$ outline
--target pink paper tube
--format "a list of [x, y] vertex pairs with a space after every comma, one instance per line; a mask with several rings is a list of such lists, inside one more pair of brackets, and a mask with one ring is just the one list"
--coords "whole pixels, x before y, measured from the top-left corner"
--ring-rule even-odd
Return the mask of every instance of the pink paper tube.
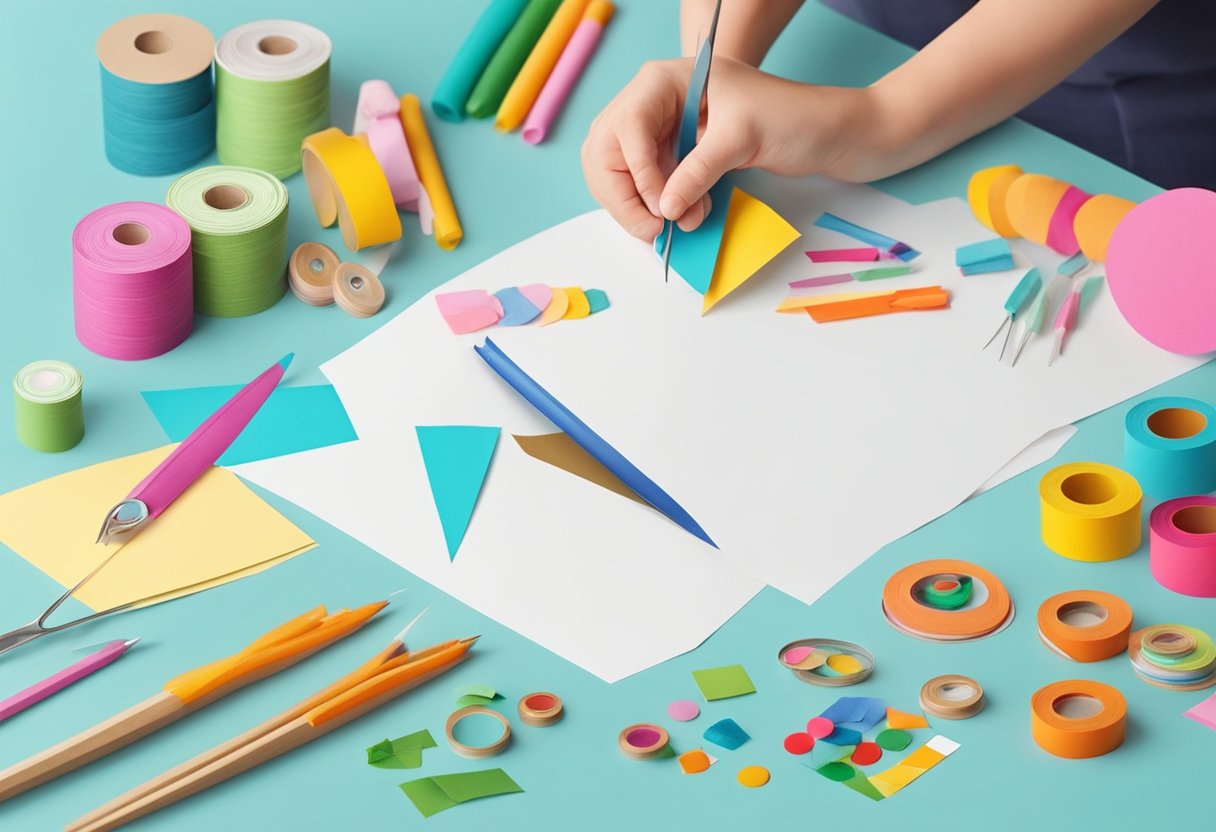
[[1048, 226], [1047, 245], [1055, 251], [1068, 256], [1074, 255], [1081, 250], [1075, 235], [1074, 220], [1082, 205], [1090, 199], [1091, 195], [1073, 186], [1068, 187], [1054, 210]]
[[815, 250], [804, 251], [805, 255], [813, 262], [869, 262], [878, 260], [880, 256], [879, 250], [874, 247], [864, 247], [860, 248]]
[[1150, 514], [1150, 569], [1155, 579], [1164, 587], [1178, 593], [1198, 597], [1216, 597], [1216, 498], [1207, 496], [1188, 496], [1162, 502]]
[[854, 278], [851, 274], [836, 274], [824, 276], [802, 279], [788, 283], [789, 289], [799, 289], [838, 284], [852, 282]]
[[563, 106], [575, 83], [580, 76], [594, 51], [606, 25], [614, 13], [615, 6], [606, 0], [592, 0], [581, 21], [563, 50], [550, 75], [529, 112], [522, 131], [524, 141], [531, 144], [538, 144], [544, 140], [553, 121]]
[[416, 210], [420, 194], [420, 183], [399, 117], [400, 101], [389, 84], [382, 80], [370, 80], [361, 84], [352, 134], [365, 133], [370, 148], [385, 174], [395, 203], [399, 206], [407, 206], [409, 210]]
[[141, 202], [126, 202], [98, 208], [80, 221], [73, 232], [73, 294], [76, 336], [83, 345], [99, 355], [122, 360], [139, 360], [161, 355], [183, 342], [193, 328], [193, 281], [190, 228], [180, 216], [165, 206]]

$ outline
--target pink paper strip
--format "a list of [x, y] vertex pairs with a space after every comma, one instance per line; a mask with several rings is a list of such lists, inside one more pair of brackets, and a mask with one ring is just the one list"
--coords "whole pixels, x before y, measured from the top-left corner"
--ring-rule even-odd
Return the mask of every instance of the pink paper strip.
[[851, 274], [836, 274], [818, 277], [802, 279], [788, 283], [789, 289], [798, 289], [838, 284], [852, 282], [853, 278]]
[[1090, 199], [1091, 195], [1071, 185], [1064, 193], [1052, 214], [1047, 233], [1047, 245], [1055, 251], [1068, 256], [1074, 255], [1081, 250], [1074, 231], [1074, 220], [1081, 206]]
[[353, 133], [366, 133], [369, 146], [385, 174], [395, 203], [410, 210], [419, 210], [420, 183], [399, 117], [399, 101], [389, 84], [382, 80], [368, 80], [360, 88]]
[[874, 247], [864, 247], [860, 248], [815, 250], [805, 251], [806, 256], [813, 262], [869, 262], [878, 260], [880, 256], [879, 250]]
[[563, 50], [549, 77], [533, 105], [523, 126], [522, 137], [528, 144], [538, 144], [544, 140], [552, 123], [592, 55], [603, 32], [603, 26], [595, 20], [584, 19], [578, 26]]

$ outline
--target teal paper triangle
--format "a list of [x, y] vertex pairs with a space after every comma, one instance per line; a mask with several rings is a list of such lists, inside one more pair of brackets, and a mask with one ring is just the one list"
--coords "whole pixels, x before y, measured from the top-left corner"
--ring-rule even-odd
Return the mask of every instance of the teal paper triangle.
[[[690, 232], [676, 230], [671, 252], [670, 267], [697, 292], [704, 295], [709, 289], [723, 234], [733, 186], [725, 177], [710, 190], [711, 212], [697, 229]], [[655, 242], [655, 248], [662, 257], [666, 243], [666, 224]]]
[[434, 501], [439, 515], [450, 558], [454, 559], [467, 529], [500, 434], [500, 427], [472, 426], [417, 426], [416, 430]]

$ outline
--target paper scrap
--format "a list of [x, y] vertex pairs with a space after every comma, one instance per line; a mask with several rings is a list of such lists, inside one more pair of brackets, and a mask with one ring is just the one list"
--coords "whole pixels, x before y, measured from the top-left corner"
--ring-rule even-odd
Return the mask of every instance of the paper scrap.
[[875, 231], [858, 225], [828, 212], [825, 212], [815, 220], [814, 225], [841, 233], [852, 238], [877, 247], [905, 261], [909, 261], [918, 257], [920, 253], [906, 244]]
[[[709, 290], [722, 241], [733, 187], [725, 176], [710, 191], [711, 210], [699, 227], [690, 232], [678, 231], [671, 252], [670, 266], [688, 285], [701, 295], [705, 295]], [[673, 224], [666, 223], [654, 243], [655, 250], [662, 256], [666, 245], [666, 235]]]
[[536, 283], [517, 287], [521, 294], [532, 304], [543, 312], [552, 301], [555, 293], [553, 289], [545, 284]]
[[841, 781], [846, 786], [866, 796], [875, 801], [883, 799], [883, 795], [872, 783], [865, 773], [860, 771], [853, 767], [842, 763], [842, 765], [846, 765], [851, 771], [851, 776]]
[[756, 765], [751, 765], [740, 770], [737, 776], [738, 782], [742, 785], [749, 788], [757, 788], [763, 786], [769, 782], [770, 778], [770, 772], [766, 768]]
[[534, 458], [540, 460], [615, 493], [645, 505], [650, 505], [597, 460], [580, 447], [571, 437], [563, 432], [558, 433], [529, 436], [514, 435], [514, 439], [525, 453]]
[[703, 772], [709, 769], [712, 764], [718, 760], [709, 755], [702, 749], [695, 749], [678, 756], [678, 762], [684, 774], [694, 774]]
[[693, 700], [682, 699], [674, 701], [668, 705], [667, 712], [670, 718], [680, 722], [687, 722], [696, 718], [700, 712], [699, 706]]
[[787, 735], [783, 742], [783, 748], [789, 753], [795, 755], [802, 755], [811, 751], [815, 745], [815, 740], [808, 732], [800, 731]]
[[904, 730], [930, 727], [924, 715], [904, 712], [888, 707], [887, 712], [887, 727], [893, 729], [899, 729]]
[[870, 765], [879, 761], [882, 756], [882, 748], [874, 742], [864, 741], [857, 745], [850, 757], [851, 762], [856, 765]]
[[1188, 718], [1205, 725], [1211, 729], [1216, 730], [1216, 694], [1213, 694], [1195, 705], [1182, 714]]
[[538, 326], [546, 326], [564, 318], [569, 306], [569, 297], [563, 289], [553, 288], [551, 292], [551, 300], [537, 320]]
[[793, 226], [766, 204], [738, 188], [733, 188], [721, 242], [709, 287], [704, 296], [703, 314], [749, 279], [771, 260], [801, 235]]
[[878, 733], [875, 739], [875, 743], [881, 748], [885, 750], [896, 751], [902, 751], [910, 745], [913, 739], [911, 735], [905, 731], [900, 729], [888, 728]]
[[[234, 465], [356, 440], [358, 436], [332, 384], [312, 386], [276, 388], [246, 427], [217, 461], [218, 465]], [[146, 391], [140, 393], [170, 441], [180, 442], [237, 392], [243, 385], [231, 385]]]
[[[256, 573], [313, 548], [315, 542], [245, 486], [233, 472], [214, 466], [189, 487], [164, 513], [127, 544], [120, 553], [77, 592], [75, 598], [95, 612], [128, 603], [145, 606], [198, 592]], [[0, 495], [0, 541], [63, 587], [73, 586], [122, 544], [103, 546], [94, 543], [102, 516], [173, 451], [172, 445], [74, 470]]]
[[500, 768], [427, 777], [402, 783], [399, 787], [424, 817], [429, 817], [470, 800], [513, 793], [520, 793], [524, 790]]
[[367, 764], [381, 768], [394, 769], [417, 768], [422, 765], [422, 753], [424, 749], [438, 747], [429, 730], [424, 729], [417, 732], [392, 740], [386, 739], [367, 749]]
[[818, 287], [819, 286], [832, 285], [844, 283], [853, 282], [854, 278], [853, 274], [849, 273], [842, 273], [817, 277], [800, 279], [788, 283], [789, 288], [793, 290]]
[[955, 265], [960, 267], [982, 262], [1011, 256], [1012, 252], [1008, 240], [1003, 238], [997, 238], [964, 245], [957, 247], [955, 257]]
[[568, 303], [567, 308], [563, 316], [563, 320], [586, 318], [591, 312], [590, 305], [587, 296], [580, 287], [567, 287], [554, 290], [566, 293]]
[[500, 432], [499, 427], [453, 425], [449, 426], [417, 426], [416, 431], [432, 494], [441, 523], [450, 559], [454, 560], [470, 521], [496, 446]]
[[610, 304], [607, 294], [603, 290], [597, 289], [587, 289], [584, 292], [589, 305], [590, 314], [594, 314], [609, 308]]
[[892, 267], [881, 267], [862, 270], [851, 273], [852, 279], [862, 282], [889, 278], [893, 277], [904, 276], [913, 273], [913, 268], [906, 266], [896, 266]]
[[692, 675], [704, 698], [708, 701], [723, 699], [754, 693], [756, 690], [745, 669], [740, 664], [693, 671]]
[[504, 313], [498, 322], [499, 326], [520, 326], [531, 322], [541, 314], [542, 309], [530, 301], [518, 287], [509, 287], [496, 291], [493, 296], [499, 301]]
[[925, 773], [959, 748], [960, 744], [939, 735], [932, 738], [924, 745], [914, 751], [894, 766], [869, 778], [874, 787], [885, 797], [889, 797]]
[[861, 248], [833, 249], [810, 250], [803, 252], [812, 262], [867, 262], [879, 260], [880, 252], [877, 247], [863, 247]]
[[855, 746], [861, 743], [862, 739], [862, 732], [855, 729], [837, 725], [830, 734], [822, 738], [822, 741], [839, 747], [850, 746]]
[[724, 718], [708, 727], [703, 734], [703, 738], [707, 741], [729, 750], [736, 750], [750, 740], [750, 735], [731, 718]]
[[461, 291], [438, 293], [434, 297], [440, 313], [451, 330], [455, 334], [464, 334], [495, 325], [502, 319], [504, 312], [501, 302], [483, 289], [474, 289]]
[[462, 686], [457, 692], [457, 697], [474, 696], [485, 699], [492, 700], [502, 698], [502, 694], [498, 692], [491, 686], [480, 684]]

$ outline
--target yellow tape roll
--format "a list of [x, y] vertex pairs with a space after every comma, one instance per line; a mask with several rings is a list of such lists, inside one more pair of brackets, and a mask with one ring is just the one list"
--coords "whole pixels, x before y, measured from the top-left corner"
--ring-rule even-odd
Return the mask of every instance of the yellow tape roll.
[[1080, 462], [1063, 465], [1049, 471], [1040, 482], [1042, 540], [1051, 550], [1073, 560], [1096, 562], [1115, 560], [1129, 555], [1140, 546], [1142, 489], [1132, 476], [1115, 467], [1099, 463]]
[[303, 172], [317, 217], [323, 228], [338, 222], [345, 245], [352, 251], [400, 239], [403, 233], [400, 218], [387, 180], [378, 162], [365, 142], [348, 136], [337, 128], [329, 128], [306, 137], [302, 149]]
[[1006, 208], [1006, 195], [1012, 182], [1022, 175], [1023, 171], [1019, 166], [1010, 164], [991, 167], [977, 171], [969, 180], [967, 191], [967, 199], [976, 218], [984, 225], [1004, 237], [1015, 237], [1019, 236], [1010, 222]]

